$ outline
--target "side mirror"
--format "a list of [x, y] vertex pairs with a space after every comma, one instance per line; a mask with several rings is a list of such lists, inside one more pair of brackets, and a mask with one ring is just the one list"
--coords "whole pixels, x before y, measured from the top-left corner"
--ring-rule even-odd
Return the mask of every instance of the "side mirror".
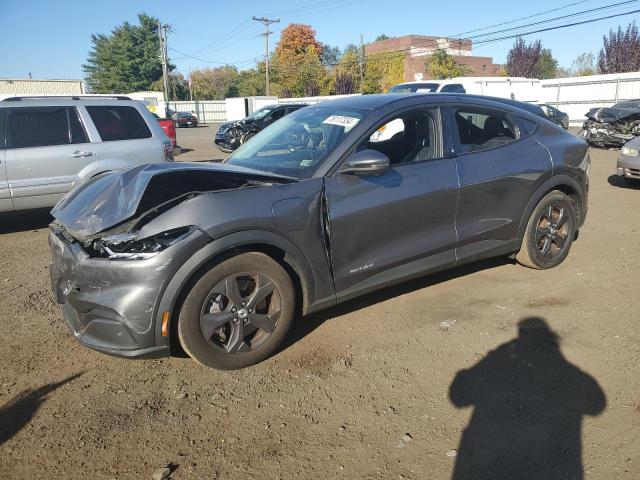
[[338, 173], [351, 174], [362, 176], [377, 176], [382, 175], [388, 171], [390, 167], [390, 160], [386, 155], [378, 151], [369, 149], [354, 153], [342, 166]]

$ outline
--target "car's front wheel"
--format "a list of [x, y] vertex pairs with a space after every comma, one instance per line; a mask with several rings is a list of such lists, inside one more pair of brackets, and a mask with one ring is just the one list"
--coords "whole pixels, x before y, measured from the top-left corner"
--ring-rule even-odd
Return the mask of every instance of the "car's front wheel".
[[554, 267], [560, 264], [568, 254], [574, 238], [577, 224], [574, 205], [569, 197], [561, 191], [554, 190], [543, 197], [532, 213], [527, 225], [520, 251], [516, 255], [516, 260], [522, 265], [537, 269], [545, 269]]
[[219, 263], [201, 277], [188, 292], [181, 309], [178, 322], [178, 334], [182, 346], [189, 356], [205, 366], [220, 369], [235, 369], [245, 367], [262, 361], [274, 352], [285, 337], [293, 320], [295, 295], [291, 279], [283, 268], [269, 256], [258, 252], [248, 252], [230, 258]]

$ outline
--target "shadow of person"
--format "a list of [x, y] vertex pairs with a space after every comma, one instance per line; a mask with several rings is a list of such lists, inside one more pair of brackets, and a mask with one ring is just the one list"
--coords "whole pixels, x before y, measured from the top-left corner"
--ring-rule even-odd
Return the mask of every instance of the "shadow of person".
[[581, 424], [583, 415], [598, 415], [606, 406], [605, 395], [596, 380], [566, 360], [560, 350], [558, 337], [542, 318], [531, 317], [520, 320], [517, 338], [501, 345], [468, 370], [459, 371], [450, 386], [449, 395], [451, 402], [458, 408], [474, 406], [473, 415], [462, 436], [452, 478], [456, 480], [545, 479], [575, 480], [583, 478], [581, 447]]
[[26, 390], [17, 395], [0, 408], [0, 446], [12, 437], [30, 421], [43, 403], [45, 402], [49, 393], [79, 377], [83, 373], [78, 373], [59, 382], [47, 384], [35, 390]]

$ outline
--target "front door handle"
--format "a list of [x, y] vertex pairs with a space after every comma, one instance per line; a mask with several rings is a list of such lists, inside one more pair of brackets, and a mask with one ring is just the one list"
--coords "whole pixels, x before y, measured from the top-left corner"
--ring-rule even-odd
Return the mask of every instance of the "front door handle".
[[89, 157], [93, 155], [93, 153], [91, 152], [75, 151], [77, 152], [72, 153], [70, 156], [74, 158], [78, 158]]

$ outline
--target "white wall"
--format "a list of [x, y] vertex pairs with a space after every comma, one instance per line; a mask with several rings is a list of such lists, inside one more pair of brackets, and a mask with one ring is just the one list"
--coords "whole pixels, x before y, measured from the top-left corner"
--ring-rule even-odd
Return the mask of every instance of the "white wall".
[[566, 112], [569, 116], [572, 125], [581, 125], [586, 119], [585, 115], [591, 108], [608, 107], [620, 101], [640, 98], [640, 72], [631, 72], [618, 74], [599, 75], [542, 80], [542, 101], [557, 106], [559, 110]]

